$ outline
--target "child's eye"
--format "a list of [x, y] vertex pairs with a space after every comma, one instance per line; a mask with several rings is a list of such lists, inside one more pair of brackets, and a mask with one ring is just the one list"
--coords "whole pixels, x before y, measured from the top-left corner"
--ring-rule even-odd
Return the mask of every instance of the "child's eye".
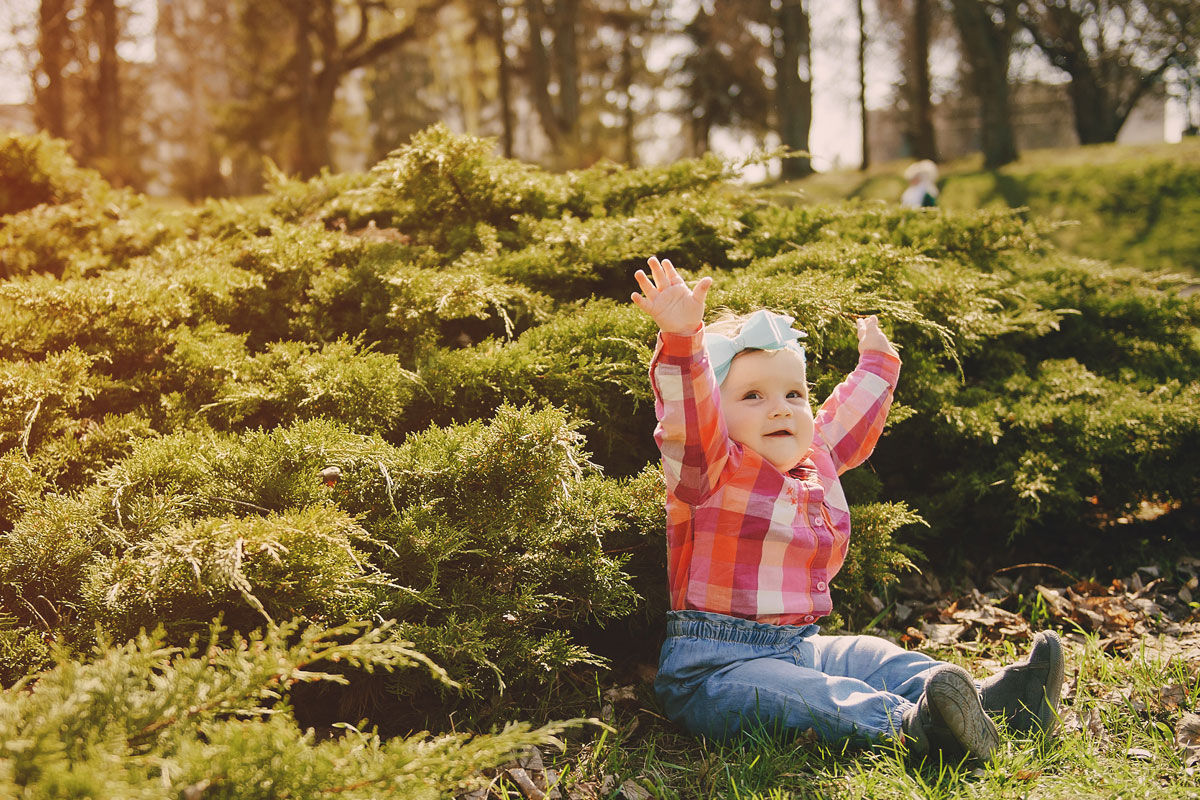
[[761, 394], [756, 391], [749, 391], [744, 395], [743, 400], [753, 400], [761, 398]]
[[795, 398], [802, 399], [806, 396], [804, 392], [796, 390], [791, 390], [787, 395], [788, 398]]

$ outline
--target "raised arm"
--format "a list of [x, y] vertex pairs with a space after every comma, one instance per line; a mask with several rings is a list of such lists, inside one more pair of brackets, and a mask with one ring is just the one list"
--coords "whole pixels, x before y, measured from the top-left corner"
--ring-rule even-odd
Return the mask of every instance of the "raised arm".
[[822, 405], [815, 418], [817, 439], [827, 448], [839, 474], [859, 465], [871, 454], [882, 432], [900, 370], [900, 361], [897, 351], [880, 328], [877, 319], [873, 316], [856, 320], [860, 358], [856, 369], [836, 388]]
[[635, 277], [644, 294], [633, 293], [632, 299], [636, 306], [654, 319], [660, 331], [650, 370], [658, 422], [655, 438], [661, 452], [665, 479], [672, 494], [684, 503], [695, 505], [703, 503], [716, 487], [728, 460], [730, 444], [726, 427], [721, 416], [719, 390], [703, 344], [703, 306], [712, 279], [703, 277], [690, 290], [669, 261], [648, 260], [652, 277], [639, 270]]

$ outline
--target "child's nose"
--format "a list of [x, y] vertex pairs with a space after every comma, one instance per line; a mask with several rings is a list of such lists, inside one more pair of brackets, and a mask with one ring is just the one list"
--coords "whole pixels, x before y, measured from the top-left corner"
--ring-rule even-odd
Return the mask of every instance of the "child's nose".
[[770, 414], [771, 418], [778, 417], [783, 417], [790, 416], [792, 411], [790, 406], [784, 399], [776, 399], [772, 407]]

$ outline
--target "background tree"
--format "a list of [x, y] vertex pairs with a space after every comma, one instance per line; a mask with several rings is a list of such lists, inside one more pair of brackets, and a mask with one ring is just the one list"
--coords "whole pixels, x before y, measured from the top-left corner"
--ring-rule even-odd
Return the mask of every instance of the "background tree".
[[[808, 12], [801, 0], [770, 0], [773, 20], [772, 38], [775, 66], [776, 125], [782, 145], [794, 151], [806, 152], [809, 147], [809, 139], [812, 117], [811, 32]], [[811, 158], [805, 157], [784, 159], [781, 169], [783, 179], [794, 179], [812, 173]]]
[[72, 154], [83, 164], [98, 169], [116, 186], [141, 183], [139, 164], [131, 157], [141, 133], [141, 111], [131, 100], [142, 95], [139, 90], [146, 76], [134, 77], [117, 52], [123, 38], [128, 11], [113, 0], [43, 0], [38, 6], [36, 62], [31, 72], [35, 123], [47, 132], [71, 142]]
[[[584, 166], [604, 157], [632, 164], [636, 160], [640, 122], [654, 109], [653, 90], [663, 79], [648, 69], [643, 52], [664, 27], [663, 1], [595, 2], [566, 6], [497, 0], [460, 0], [444, 5], [435, 28], [386, 55], [368, 70], [368, 106], [376, 159], [403, 143], [410, 135], [442, 119], [470, 133], [495, 136], [503, 154], [562, 168]], [[564, 100], [561, 81], [564, 74], [573, 85]], [[574, 44], [560, 41], [574, 36]]]
[[[689, 110], [693, 152], [700, 153], [708, 150], [713, 127], [725, 127], [762, 134], [774, 129], [782, 145], [800, 153], [808, 150], [812, 116], [811, 33], [808, 12], [802, 0], [752, 0], [700, 6], [684, 30], [693, 47], [676, 68], [685, 78], [683, 86]], [[809, 157], [785, 159], [780, 172], [785, 179], [801, 177], [812, 172]]]
[[1009, 64], [1015, 34], [1019, 28], [1016, 0], [951, 0], [953, 16], [962, 44], [962, 53], [967, 63], [969, 84], [979, 103], [980, 138], [985, 168], [994, 169], [1018, 159], [1010, 105]]
[[1082, 144], [1113, 142], [1137, 102], [1154, 86], [1160, 84], [1166, 71], [1182, 53], [1195, 52], [1200, 45], [1200, 9], [1191, 0], [1037, 0], [1020, 4], [1021, 22], [1042, 54], [1070, 77], [1069, 89], [1078, 137]]
[[666, 32], [667, 3], [656, 0], [640, 2], [619, 2], [609, 4], [600, 15], [604, 25], [611, 32], [612, 44], [606, 48], [607, 62], [601, 73], [606, 99], [619, 133], [619, 151], [612, 155], [621, 162], [630, 165], [637, 164], [638, 124], [642, 116], [654, 106], [643, 98], [649, 98], [663, 83], [663, 76], [652, 72], [647, 65], [645, 52], [659, 36]]
[[288, 170], [308, 177], [331, 165], [330, 135], [335, 96], [349, 72], [369, 65], [407, 42], [429, 34], [441, 3], [412, 0], [355, 0], [350, 5], [328, 0], [246, 0], [238, 8], [239, 33], [236, 54], [239, 95], [226, 109], [222, 130], [230, 138], [276, 156]]
[[931, 0], [912, 0], [910, 21], [904, 41], [904, 64], [906, 96], [909, 113], [907, 120], [907, 134], [913, 158], [937, 160], [936, 140], [932, 116], [931, 82], [929, 62], [931, 31], [931, 20], [934, 9]]
[[413, 134], [435, 123], [443, 117], [445, 99], [436, 97], [427, 88], [436, 84], [435, 67], [424, 41], [412, 41], [383, 56], [367, 69], [365, 81], [366, 99], [371, 131], [371, 159], [377, 161], [409, 139]]
[[87, 0], [87, 19], [90, 30], [90, 40], [94, 43], [97, 56], [94, 84], [95, 90], [91, 95], [92, 115], [95, 125], [94, 158], [92, 163], [111, 167], [102, 171], [118, 175], [122, 160], [120, 127], [122, 110], [120, 81], [119, 77], [120, 63], [117, 52], [120, 28], [115, 0]]
[[74, 42], [68, 18], [68, 12], [74, 4], [71, 0], [42, 0], [39, 6], [37, 41], [38, 61], [32, 76], [35, 122], [39, 128], [58, 138], [68, 138], [66, 113], [66, 66], [70, 60]]
[[487, 28], [491, 35], [497, 58], [497, 94], [500, 108], [501, 138], [502, 153], [510, 159], [514, 154], [514, 131], [512, 66], [509, 54], [506, 14], [508, 10], [505, 0], [490, 0], [483, 4], [482, 13], [479, 18]]
[[883, 18], [899, 31], [896, 48], [899, 59], [900, 79], [897, 88], [897, 103], [902, 113], [903, 135], [911, 158], [937, 160], [936, 137], [933, 122], [932, 89], [929, 63], [931, 44], [940, 31], [935, 25], [941, 7], [928, 0], [878, 0], [878, 7]]
[[691, 50], [680, 58], [673, 71], [684, 77], [681, 84], [685, 99], [686, 124], [691, 131], [692, 153], [698, 155], [710, 150], [712, 132], [715, 127], [741, 128], [761, 133], [768, 129], [768, 110], [772, 104], [771, 93], [762, 65], [768, 57], [767, 45], [753, 32], [752, 27], [763, 20], [761, 3], [731, 1], [708, 6], [701, 4], [692, 20], [684, 27], [683, 32], [690, 42]]
[[1200, 53], [1194, 50], [1176, 53], [1173, 79], [1170, 83], [1172, 93], [1184, 110], [1184, 136], [1196, 136], [1200, 131], [1200, 118], [1197, 114], [1197, 100], [1200, 100]]
[[861, 132], [861, 146], [862, 154], [860, 164], [860, 170], [865, 171], [870, 163], [869, 134], [867, 103], [866, 60], [867, 37], [866, 26], [866, 20], [863, 0], [856, 0], [856, 7], [858, 27], [857, 54], [859, 89], [859, 105]]
[[552, 151], [561, 154], [574, 154], [579, 150], [580, 94], [580, 67], [578, 43], [581, 23], [581, 0], [524, 0], [528, 28], [527, 47], [529, 89], [542, 129], [549, 140]]
[[234, 21], [229, 4], [220, 0], [193, 0], [189, 2], [160, 2], [155, 32], [156, 44], [155, 72], [160, 82], [159, 96], [151, 111], [149, 120], [155, 140], [161, 143], [163, 167], [172, 190], [191, 200], [257, 191], [260, 166], [245, 147], [222, 139], [218, 134], [218, 109], [231, 97], [230, 42], [234, 32]]

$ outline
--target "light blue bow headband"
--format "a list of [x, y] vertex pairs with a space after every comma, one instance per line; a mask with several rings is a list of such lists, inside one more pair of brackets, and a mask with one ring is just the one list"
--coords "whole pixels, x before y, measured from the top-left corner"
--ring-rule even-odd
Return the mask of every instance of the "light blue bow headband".
[[767, 350], [790, 349], [800, 354], [802, 361], [806, 358], [804, 348], [795, 341], [807, 335], [790, 327], [795, 318], [763, 309], [754, 313], [746, 320], [737, 336], [732, 338], [719, 334], [705, 334], [704, 342], [718, 385], [722, 384], [728, 374], [733, 357], [745, 350]]

